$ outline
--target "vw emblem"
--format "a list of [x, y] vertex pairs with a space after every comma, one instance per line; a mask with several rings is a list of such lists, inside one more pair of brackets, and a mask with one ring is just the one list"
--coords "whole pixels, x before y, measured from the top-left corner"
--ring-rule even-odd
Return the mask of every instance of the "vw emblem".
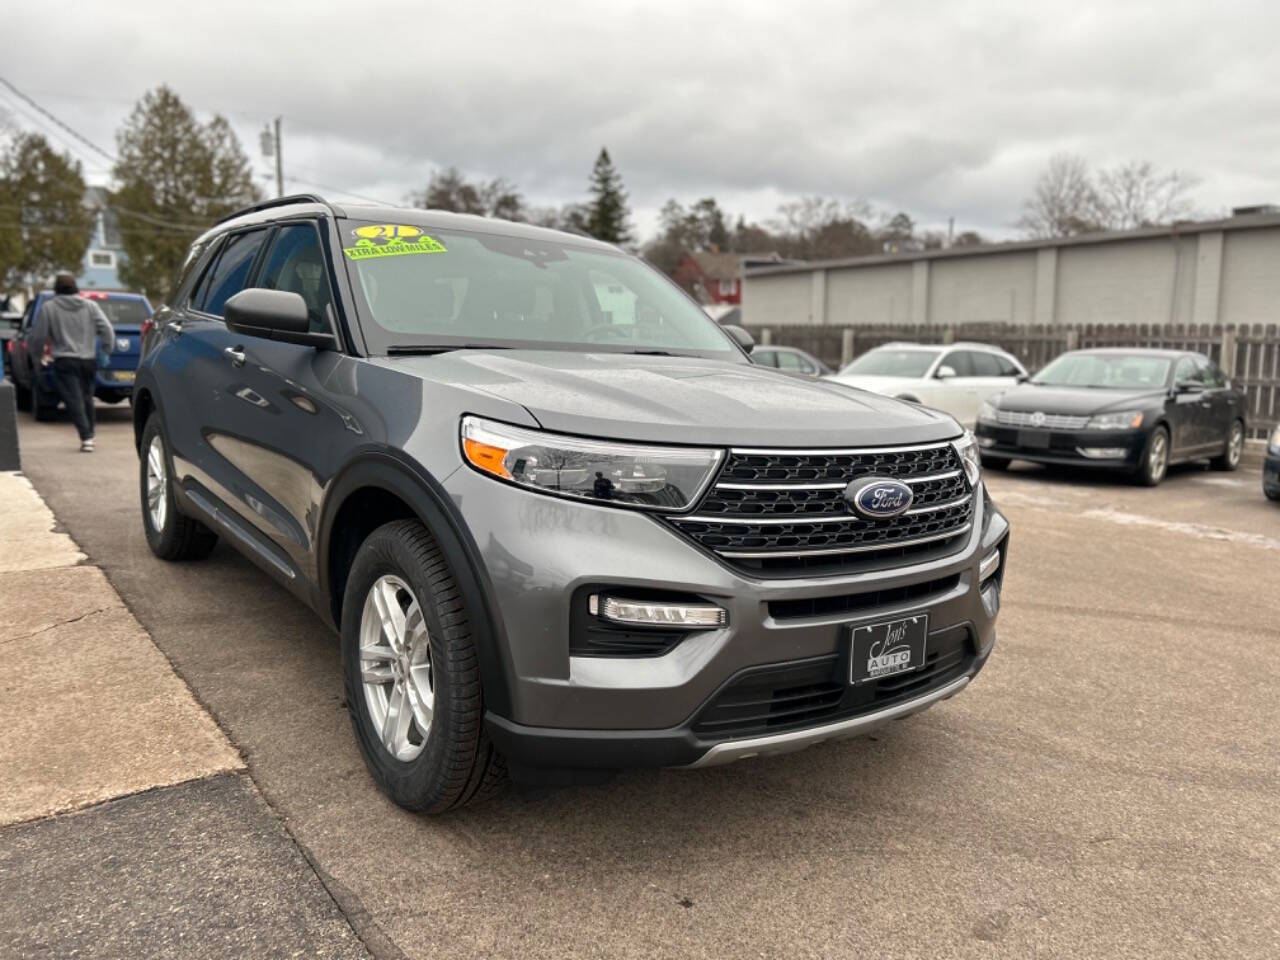
[[1030, 426], [1040, 427], [1044, 426], [1046, 419], [1045, 413], [1038, 411], [1031, 414], [1029, 420]]
[[896, 479], [880, 477], [866, 477], [850, 482], [844, 491], [843, 496], [852, 509], [865, 517], [875, 519], [883, 519], [895, 517], [905, 512], [910, 506], [913, 500], [913, 492], [910, 486]]

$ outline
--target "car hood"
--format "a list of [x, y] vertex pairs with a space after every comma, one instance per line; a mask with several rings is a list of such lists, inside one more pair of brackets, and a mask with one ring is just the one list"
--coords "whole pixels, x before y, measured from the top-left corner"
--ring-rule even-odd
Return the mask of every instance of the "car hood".
[[1108, 411], [1143, 407], [1160, 400], [1164, 395], [1164, 390], [1141, 390], [1135, 391], [1093, 388], [1045, 386], [1025, 382], [1001, 394], [997, 401], [999, 409], [1017, 412], [1039, 412], [1070, 415], [1091, 415]]
[[523, 350], [461, 350], [434, 356], [390, 358], [377, 361], [433, 382], [495, 397], [523, 406], [545, 429], [580, 435], [642, 441], [724, 445], [792, 447], [874, 445], [916, 443], [955, 437], [961, 430], [950, 416], [827, 381], [803, 380], [750, 364], [697, 358]]

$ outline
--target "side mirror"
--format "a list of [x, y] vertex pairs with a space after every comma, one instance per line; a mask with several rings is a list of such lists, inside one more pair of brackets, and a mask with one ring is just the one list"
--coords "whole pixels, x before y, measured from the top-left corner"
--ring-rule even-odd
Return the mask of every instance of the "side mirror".
[[1202, 392], [1205, 388], [1203, 383], [1184, 380], [1176, 382], [1174, 390], [1175, 393], [1197, 393]]
[[310, 332], [310, 319], [306, 303], [300, 295], [294, 292], [273, 290], [262, 288], [248, 288], [230, 297], [224, 305], [224, 319], [229, 330], [246, 335], [322, 348], [333, 345], [333, 337], [327, 333]]
[[944, 380], [956, 377], [958, 375], [952, 366], [943, 364], [939, 367], [934, 375], [936, 379]]
[[1021, 384], [1029, 382], [1032, 377], [1028, 374], [1022, 373], [1024, 374], [1018, 374], [1015, 379], [1017, 384]]
[[731, 324], [725, 324], [721, 326], [745, 352], [751, 353], [755, 345], [754, 337], [744, 328], [740, 326]]

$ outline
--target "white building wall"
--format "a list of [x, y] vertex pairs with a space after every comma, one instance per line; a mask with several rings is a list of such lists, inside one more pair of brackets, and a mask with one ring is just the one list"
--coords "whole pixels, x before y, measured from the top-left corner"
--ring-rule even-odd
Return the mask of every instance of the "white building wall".
[[936, 259], [930, 262], [929, 323], [941, 325], [975, 322], [997, 322], [1027, 324], [1033, 322], [1035, 310], [1036, 251], [1027, 251], [1000, 255]]
[[912, 324], [913, 268], [911, 261], [856, 268], [832, 269], [827, 271], [827, 325], [841, 325]]
[[1219, 323], [1280, 323], [1280, 230], [1252, 230], [1226, 233], [1223, 246], [1219, 311]]
[[812, 280], [810, 271], [769, 276], [749, 276], [745, 278], [742, 306], [742, 319], [745, 324], [765, 326], [775, 326], [812, 323]]
[[1116, 324], [1177, 322], [1175, 283], [1178, 278], [1176, 247], [1169, 237], [1098, 244], [1060, 247], [1058, 256], [1055, 322], [1061, 324]]

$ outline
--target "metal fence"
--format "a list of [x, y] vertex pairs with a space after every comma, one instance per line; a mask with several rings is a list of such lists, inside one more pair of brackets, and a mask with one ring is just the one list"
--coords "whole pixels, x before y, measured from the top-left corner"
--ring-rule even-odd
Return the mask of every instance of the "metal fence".
[[1066, 350], [1096, 347], [1142, 347], [1184, 349], [1206, 354], [1246, 393], [1249, 435], [1263, 438], [1280, 419], [1280, 324], [1231, 325], [1157, 324], [1045, 326], [983, 323], [950, 326], [880, 325], [854, 326], [788, 326], [748, 328], [758, 342], [794, 346], [805, 350], [834, 367], [842, 366], [868, 349], [894, 341], [947, 344], [961, 340], [995, 344], [1018, 358], [1033, 372]]

